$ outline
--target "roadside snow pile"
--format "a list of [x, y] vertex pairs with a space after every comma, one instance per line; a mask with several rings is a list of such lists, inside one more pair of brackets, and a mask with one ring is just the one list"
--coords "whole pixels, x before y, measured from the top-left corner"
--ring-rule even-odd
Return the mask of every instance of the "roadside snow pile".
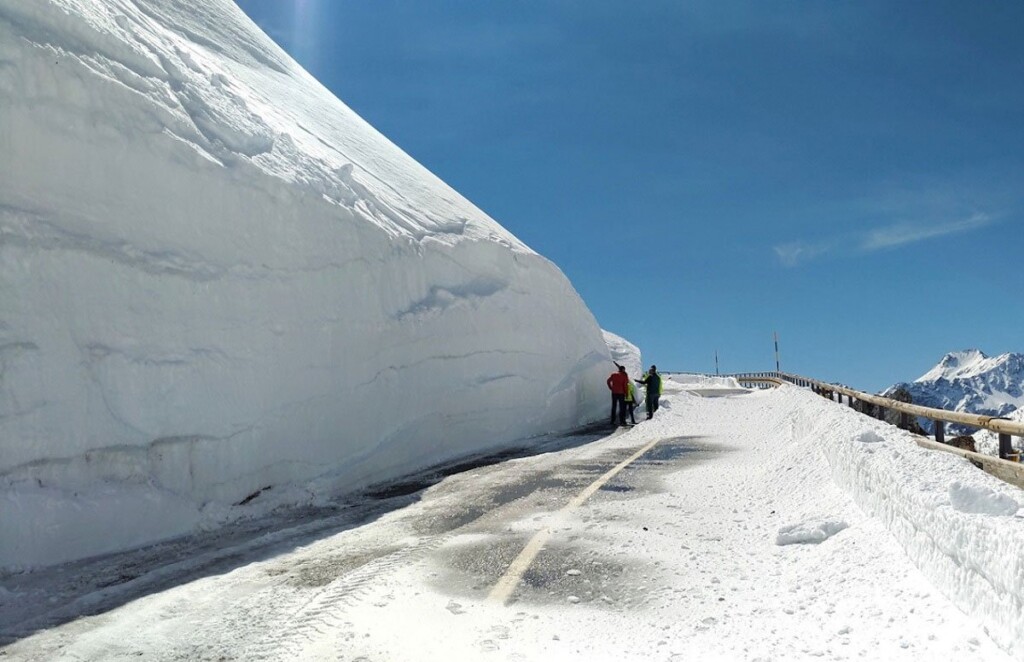
[[966, 612], [985, 624], [991, 636], [1006, 650], [1019, 657], [1024, 656], [1024, 554], [1024, 518], [1013, 516], [1024, 499], [1024, 492], [982, 472], [957, 455], [919, 448], [911, 434], [874, 420], [804, 390], [788, 386], [778, 390], [778, 403], [788, 403], [798, 414], [794, 424], [807, 442], [826, 456], [836, 483], [846, 489], [862, 509], [882, 522], [931, 582]]
[[607, 349], [594, 319], [563, 274], [379, 134], [316, 82], [259, 30], [230, 0], [4, 0], [0, 8], [0, 415], [0, 567], [48, 564], [149, 542], [338, 488], [349, 489], [541, 433], [568, 429], [602, 417], [606, 404]]
[[832, 520], [810, 519], [780, 528], [775, 543], [780, 546], [792, 544], [820, 544], [848, 527], [847, 522], [840, 520]]

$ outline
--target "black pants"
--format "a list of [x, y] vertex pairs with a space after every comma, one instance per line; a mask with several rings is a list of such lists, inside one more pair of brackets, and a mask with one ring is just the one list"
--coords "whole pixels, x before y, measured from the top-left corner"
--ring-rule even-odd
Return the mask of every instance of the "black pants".
[[652, 418], [654, 413], [658, 410], [658, 402], [659, 396], [656, 394], [647, 393], [646, 398], [647, 419]]
[[620, 424], [625, 424], [626, 409], [625, 402], [625, 394], [616, 394], [612, 393], [612, 402], [610, 422], [613, 425], [616, 421], [616, 407], [618, 407], [618, 420]]
[[634, 413], [636, 404], [635, 401], [631, 400], [626, 402], [627, 409], [629, 414], [630, 422], [635, 425], [636, 423]]

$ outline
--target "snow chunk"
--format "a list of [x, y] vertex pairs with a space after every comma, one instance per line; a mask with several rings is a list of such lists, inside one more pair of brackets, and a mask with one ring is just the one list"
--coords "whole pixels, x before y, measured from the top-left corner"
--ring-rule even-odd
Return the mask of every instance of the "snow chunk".
[[1009, 496], [997, 492], [990, 488], [966, 485], [958, 481], [949, 486], [949, 495], [951, 504], [956, 510], [967, 513], [1003, 516], [1010, 516], [1015, 515], [1020, 506], [1016, 500]]
[[875, 443], [884, 442], [885, 438], [873, 430], [868, 430], [859, 434], [855, 439], [857, 441], [863, 443]]
[[809, 519], [780, 528], [775, 543], [780, 546], [794, 544], [819, 544], [843, 530], [849, 527], [844, 520], [819, 520]]

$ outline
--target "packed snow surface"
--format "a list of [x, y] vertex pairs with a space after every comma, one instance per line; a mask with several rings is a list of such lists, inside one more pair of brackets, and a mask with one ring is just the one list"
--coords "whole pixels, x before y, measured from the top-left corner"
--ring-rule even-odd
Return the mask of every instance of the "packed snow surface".
[[[538, 454], [454, 475], [418, 494], [383, 505], [383, 512], [306, 539], [278, 539], [274, 554], [237, 545], [225, 550], [223, 572], [209, 552], [168, 558], [167, 564], [195, 568], [167, 589], [162, 568], [142, 575], [133, 555], [97, 572], [98, 561], [71, 567], [65, 575], [70, 592], [91, 581], [98, 587], [73, 600], [24, 574], [0, 580], [21, 610], [0, 607], [0, 638], [14, 636], [4, 659], [281, 659], [670, 661], [695, 660], [964, 660], [994, 662], [1024, 658], [1024, 517], [983, 507], [966, 512], [957, 505], [1021, 502], [1022, 492], [978, 470], [959, 456], [922, 449], [908, 433], [788, 384], [778, 389], [716, 398], [696, 397], [675, 386], [663, 396], [670, 406], [634, 428], [572, 441]], [[547, 531], [547, 541], [506, 604], [487, 599], [492, 588], [534, 536]], [[647, 451], [581, 502], [578, 496], [644, 447]], [[29, 614], [57, 613], [56, 625]], [[8, 625], [21, 613], [25, 626]]]
[[264, 35], [230, 0], [5, 0], [0, 3], [0, 419], [0, 530], [19, 533], [0, 537], [0, 567], [44, 564], [96, 554], [179, 534], [276, 504], [306, 502], [334, 489], [348, 489], [548, 431], [572, 428], [603, 415], [609, 352], [591, 314], [561, 272], [397, 148], [322, 87]]

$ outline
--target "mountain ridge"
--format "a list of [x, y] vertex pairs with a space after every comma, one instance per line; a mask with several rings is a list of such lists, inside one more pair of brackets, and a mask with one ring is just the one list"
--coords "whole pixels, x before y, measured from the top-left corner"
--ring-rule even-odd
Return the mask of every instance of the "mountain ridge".
[[[971, 348], [947, 353], [934, 367], [912, 382], [902, 382], [892, 385], [882, 395], [890, 395], [901, 388], [910, 393], [915, 404], [929, 407], [1005, 418], [1024, 406], [1024, 353], [1006, 352], [992, 358], [979, 349]], [[953, 425], [950, 429], [954, 432], [968, 432], [966, 427]], [[922, 421], [926, 428], [930, 428], [930, 422]]]

